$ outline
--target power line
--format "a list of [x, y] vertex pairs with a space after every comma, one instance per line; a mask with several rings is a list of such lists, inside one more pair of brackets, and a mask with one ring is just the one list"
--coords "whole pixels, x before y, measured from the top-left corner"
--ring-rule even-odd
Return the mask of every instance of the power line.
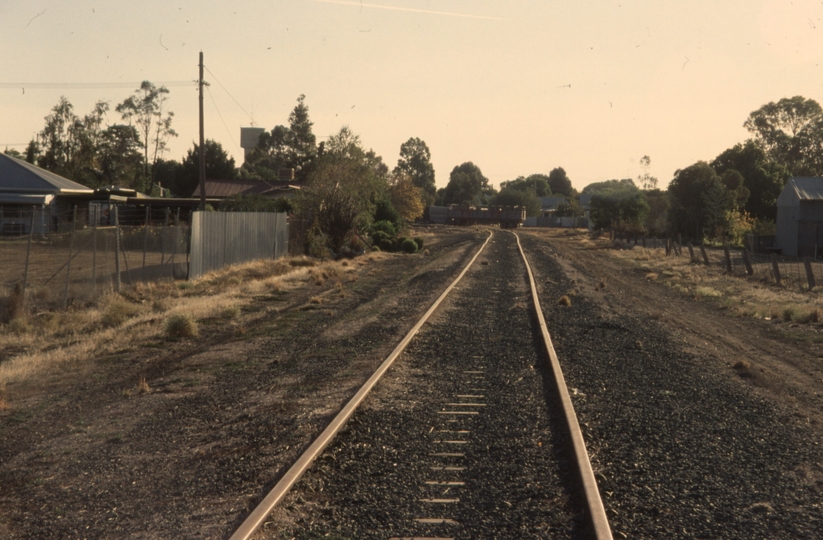
[[233, 96], [225, 87], [219, 80], [209, 69], [207, 66], [204, 66], [206, 70], [210, 74], [226, 93], [238, 106], [247, 116], [249, 116], [250, 120], [253, 125], [254, 121], [253, 118]]
[[233, 143], [238, 149], [242, 151], [242, 148], [237, 144], [232, 135], [225, 121], [222, 116], [218, 107], [212, 95], [208, 86], [205, 87], [213, 104], [227, 132]]
[[[100, 89], [139, 88], [142, 82], [120, 82], [114, 83], [98, 82], [76, 83], [45, 83], [23, 82], [0, 82], [0, 88], [29, 89]], [[157, 86], [175, 87], [192, 86], [196, 85], [196, 81], [187, 80], [183, 81], [160, 81], [153, 83]]]

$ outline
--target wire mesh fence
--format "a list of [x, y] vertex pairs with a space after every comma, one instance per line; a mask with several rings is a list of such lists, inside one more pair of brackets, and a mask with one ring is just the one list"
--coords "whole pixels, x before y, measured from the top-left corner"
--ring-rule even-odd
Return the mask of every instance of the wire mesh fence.
[[126, 209], [113, 207], [111, 216], [90, 216], [79, 219], [75, 210], [59, 217], [63, 223], [71, 223], [46, 234], [38, 233], [33, 230], [26, 236], [12, 237], [0, 237], [0, 318], [7, 318], [25, 305], [28, 311], [58, 308], [89, 301], [103, 294], [120, 290], [120, 287], [142, 281], [185, 278], [187, 274], [188, 238], [188, 224], [180, 222], [165, 209]]

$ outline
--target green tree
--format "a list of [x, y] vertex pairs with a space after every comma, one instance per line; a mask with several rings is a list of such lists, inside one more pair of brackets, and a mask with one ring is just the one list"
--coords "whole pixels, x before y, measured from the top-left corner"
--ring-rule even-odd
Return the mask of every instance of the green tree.
[[816, 150], [823, 139], [823, 110], [816, 101], [798, 96], [769, 103], [752, 112], [744, 123], [744, 127], [755, 135], [755, 139], [771, 159], [786, 168], [791, 175], [814, 175], [823, 173]]
[[478, 205], [484, 205], [495, 192], [478, 166], [469, 161], [453, 168], [449, 181], [445, 189], [443, 201], [445, 205], [453, 204]]
[[637, 177], [640, 185], [643, 190], [653, 190], [657, 188], [658, 181], [656, 177], [650, 175], [649, 170], [651, 161], [649, 155], [644, 155], [639, 162], [643, 171], [641, 175]]
[[314, 216], [314, 226], [317, 233], [334, 253], [340, 253], [346, 243], [356, 235], [363, 233], [372, 221], [379, 202], [391, 200], [388, 191], [388, 169], [380, 157], [371, 150], [364, 150], [360, 138], [347, 127], [343, 127], [339, 132], [329, 138], [313, 164], [305, 185], [298, 200], [300, 209]]
[[572, 185], [571, 181], [562, 167], [558, 167], [549, 172], [549, 186], [552, 194], [559, 196], [564, 196], [568, 199], [572, 199], [577, 197], [577, 194]]
[[157, 87], [149, 81], [143, 81], [139, 89], [135, 90], [134, 94], [118, 105], [115, 109], [129, 125], [134, 125], [140, 136], [140, 142], [143, 152], [144, 189], [150, 192], [153, 181], [151, 168], [163, 155], [167, 151], [168, 140], [172, 137], [176, 137], [177, 133], [171, 126], [174, 113], [165, 109], [169, 91], [165, 86]]
[[[205, 163], [206, 167], [205, 174], [207, 179], [218, 180], [232, 180], [237, 177], [237, 173], [234, 159], [225, 151], [220, 143], [208, 138], [205, 142]], [[181, 166], [173, 184], [168, 186], [176, 196], [190, 197], [199, 185], [199, 147], [198, 143], [193, 143], [193, 148], [188, 150], [186, 155], [181, 162]]]
[[313, 124], [309, 118], [309, 109], [305, 102], [305, 95], [301, 94], [297, 100], [297, 104], [289, 116], [289, 126], [277, 125], [269, 132], [265, 132], [260, 136], [257, 147], [243, 166], [249, 172], [265, 180], [278, 180], [280, 169], [295, 169], [295, 179], [299, 182], [305, 181], [310, 172], [311, 165], [318, 155], [318, 147], [312, 129]]
[[19, 159], [23, 160], [25, 156], [20, 152], [17, 150], [6, 147], [6, 148], [3, 153], [6, 155]]
[[406, 175], [411, 179], [415, 186], [422, 190], [425, 198], [424, 203], [427, 207], [434, 201], [436, 196], [435, 173], [431, 160], [430, 150], [424, 141], [413, 136], [400, 146], [400, 155], [397, 165], [394, 169], [395, 176], [401, 174]]
[[501, 191], [508, 188], [515, 189], [521, 191], [529, 191], [533, 193], [538, 197], [548, 197], [553, 194], [549, 185], [549, 176], [542, 174], [533, 174], [526, 177], [520, 176], [514, 180], [501, 182], [500, 187]]
[[726, 171], [735, 170], [743, 176], [743, 184], [748, 190], [750, 195], [742, 209], [751, 216], [760, 221], [776, 220], [776, 201], [789, 175], [785, 167], [770, 159], [761, 145], [751, 139], [742, 144], [738, 144], [722, 153], [712, 161], [711, 165], [718, 175], [723, 175]]
[[490, 204], [497, 206], [516, 206], [525, 207], [527, 212], [527, 216], [536, 216], [540, 215], [542, 207], [540, 198], [534, 194], [533, 190], [523, 190], [507, 186], [499, 192], [491, 197]]
[[101, 135], [97, 148], [97, 157], [100, 185], [117, 185], [134, 189], [142, 189], [142, 163], [143, 159], [138, 141], [139, 136], [134, 126], [115, 124], [105, 129]]
[[649, 210], [649, 206], [643, 192], [637, 188], [632, 179], [626, 179], [618, 180], [614, 179], [590, 184], [583, 189], [583, 193], [592, 194], [590, 215], [592, 219], [593, 226], [597, 228], [612, 228], [623, 231], [638, 232], [643, 229]]
[[748, 194], [743, 185], [742, 176], [737, 172], [726, 171], [723, 177], [719, 176], [709, 164], [701, 161], [676, 173], [668, 188], [670, 205], [669, 214], [669, 232], [682, 234], [684, 237], [693, 239], [714, 238], [724, 235], [728, 226], [728, 216], [744, 204]]

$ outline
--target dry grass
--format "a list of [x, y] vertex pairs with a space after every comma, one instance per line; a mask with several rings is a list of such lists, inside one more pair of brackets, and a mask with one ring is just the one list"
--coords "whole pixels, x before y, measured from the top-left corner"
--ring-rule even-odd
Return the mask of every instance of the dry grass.
[[557, 303], [558, 305], [567, 307], [571, 307], [572, 304], [571, 299], [568, 295], [563, 295], [558, 299]]
[[194, 318], [187, 314], [182, 313], [178, 313], [170, 316], [166, 321], [165, 326], [165, 335], [170, 338], [187, 338], [196, 337], [199, 333], [198, 325]]
[[[119, 295], [111, 295], [64, 312], [45, 312], [15, 318], [0, 327], [0, 351], [7, 352], [9, 358], [0, 365], [0, 388], [7, 384], [25, 381], [41, 381], [45, 385], [47, 379], [60, 377], [61, 370], [71, 366], [73, 370], [92, 363], [96, 358], [167, 337], [168, 321], [188, 319], [192, 322], [216, 318], [232, 319], [232, 328], [237, 336], [245, 332], [242, 319], [244, 307], [255, 301], [257, 296], [279, 291], [286, 292], [303, 287], [315, 277], [309, 275], [310, 270], [322, 279], [337, 284], [340, 294], [344, 295], [343, 282], [355, 281], [363, 266], [347, 261], [318, 263], [310, 259], [258, 261], [212, 273], [192, 282], [137, 283]], [[183, 336], [192, 334], [191, 326], [186, 324], [182, 330], [170, 329], [171, 335]], [[377, 257], [362, 261], [364, 266]]]
[[823, 319], [823, 291], [800, 288], [779, 287], [761, 278], [726, 274], [720, 265], [707, 266], [700, 264], [690, 264], [688, 256], [666, 257], [665, 250], [637, 247], [626, 250], [606, 250], [607, 254], [625, 261], [648, 275], [655, 274], [654, 280], [690, 297], [718, 302], [718, 306], [729, 310], [732, 315], [801, 324], [819, 324]]

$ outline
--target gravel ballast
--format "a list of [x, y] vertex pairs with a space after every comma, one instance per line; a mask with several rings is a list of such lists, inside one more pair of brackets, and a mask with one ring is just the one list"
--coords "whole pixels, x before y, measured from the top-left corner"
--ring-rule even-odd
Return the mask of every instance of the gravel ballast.
[[[618, 317], [587, 298], [586, 288], [564, 275], [557, 251], [545, 242], [524, 234], [521, 239], [543, 288], [543, 308], [586, 439], [615, 538], [820, 538], [823, 527], [823, 501], [819, 471], [823, 460], [818, 433], [794, 418], [786, 407], [758, 396], [749, 386], [733, 378], [715, 358], [684, 352], [681, 341], [659, 323], [630, 310]], [[572, 305], [566, 308], [551, 300], [570, 294]], [[631, 304], [631, 297], [620, 300]]]
[[[430, 323], [425, 326], [337, 438], [287, 498], [262, 536], [274, 538], [359, 538], [424, 537], [473, 538], [581, 538], [582, 530], [574, 505], [572, 479], [560, 435], [547, 406], [541, 363], [536, 351], [525, 275], [513, 235], [497, 231], [486, 249]], [[444, 524], [420, 524], [420, 517], [451, 520]], [[426, 482], [462, 482], [466, 485], [431, 484]], [[452, 414], [452, 411], [471, 411], [477, 414]], [[456, 467], [462, 470], [437, 470], [444, 467]]]

